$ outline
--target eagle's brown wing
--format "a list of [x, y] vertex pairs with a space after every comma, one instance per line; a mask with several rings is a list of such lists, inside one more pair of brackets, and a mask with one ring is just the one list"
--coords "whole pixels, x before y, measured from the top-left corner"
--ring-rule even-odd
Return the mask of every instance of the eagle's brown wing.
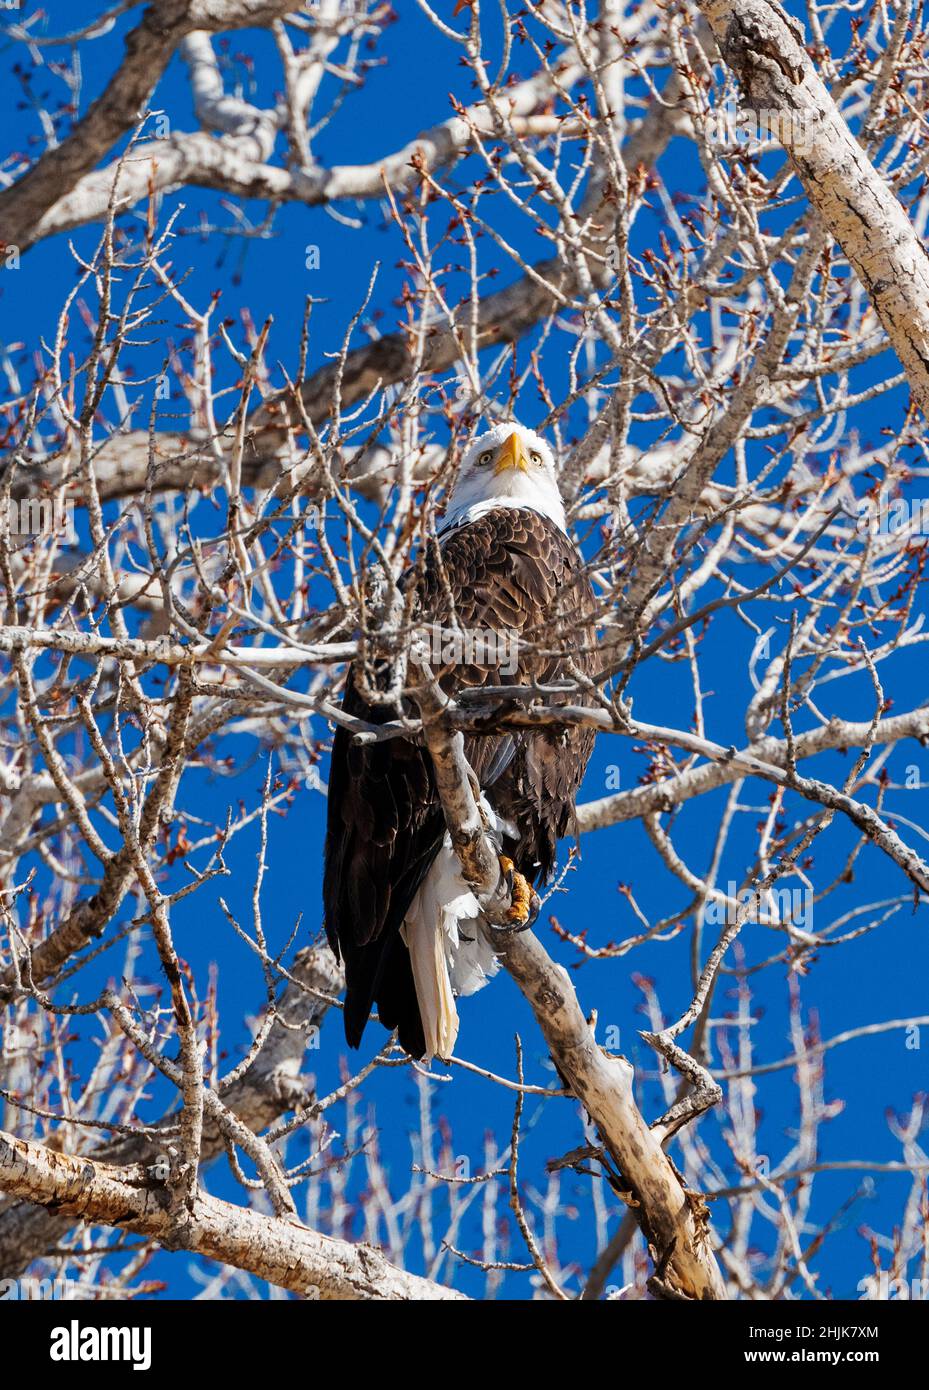
[[[386, 1027], [399, 1028], [401, 1045], [414, 1056], [423, 1055], [423, 1039], [408, 953], [398, 932], [412, 900], [440, 846], [446, 830], [428, 753], [403, 738], [358, 747], [340, 726], [335, 735], [330, 772], [324, 882], [325, 922], [331, 945], [346, 961], [345, 1029], [349, 1044], [358, 1045], [373, 1003]], [[447, 534], [440, 548], [428, 552], [417, 578], [421, 622], [520, 640], [517, 671], [502, 676], [496, 664], [457, 664], [438, 674], [448, 693], [469, 686], [551, 681], [567, 673], [572, 660], [583, 672], [594, 668], [593, 602], [579, 552], [559, 529], [534, 511], [500, 508]], [[591, 731], [574, 729], [561, 732], [499, 731], [466, 738], [467, 759], [497, 808], [518, 827], [518, 839], [507, 848], [527, 878], [548, 877], [554, 864], [556, 840], [569, 829], [575, 797], [593, 744]], [[389, 709], [370, 706], [359, 693], [350, 672], [343, 709], [370, 722], [382, 723], [394, 716]]]

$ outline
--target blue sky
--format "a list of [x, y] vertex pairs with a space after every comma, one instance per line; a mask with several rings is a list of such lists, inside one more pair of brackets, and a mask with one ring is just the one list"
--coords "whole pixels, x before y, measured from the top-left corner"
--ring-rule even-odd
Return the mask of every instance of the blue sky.
[[[238, 278], [233, 276], [244, 243], [194, 234], [201, 215], [226, 226], [231, 217], [216, 194], [190, 188], [165, 200], [165, 211], [185, 203], [174, 263], [191, 267], [184, 293], [195, 300], [222, 286], [224, 311], [235, 321], [246, 306], [258, 323], [274, 314], [271, 361], [295, 362], [305, 294], [325, 297], [315, 314], [311, 366], [338, 345], [346, 322], [363, 298], [375, 260], [382, 266], [372, 305], [385, 332], [395, 326], [402, 246], [375, 203], [345, 210], [362, 223], [350, 229], [321, 209], [282, 208], [267, 239], [249, 240]], [[452, 48], [409, 2], [377, 51], [386, 60], [319, 139], [318, 153], [325, 162], [372, 161], [450, 113], [449, 92], [468, 100], [467, 76]], [[865, 1023], [926, 1012], [927, 947], [925, 913], [903, 909], [883, 927], [840, 949], [823, 951], [801, 986], [805, 1010], [815, 1011], [825, 1037]], [[927, 1081], [926, 1050], [907, 1049], [899, 1031], [847, 1044], [827, 1056], [826, 1097], [845, 1103], [822, 1133], [821, 1159], [898, 1160], [901, 1154], [884, 1121], [886, 1109], [903, 1111]], [[684, 889], [670, 881], [640, 825], [631, 822], [585, 838], [580, 866], [552, 906], [565, 927], [599, 945], [631, 934], [637, 926], [619, 886], [628, 884], [651, 921], [681, 905]], [[179, 949], [201, 979], [217, 963], [227, 1050], [234, 1054], [247, 1037], [243, 1019], [261, 1003], [262, 982], [254, 959], [230, 933], [215, 899], [221, 891], [233, 909], [247, 913], [257, 842], [253, 834], [237, 839], [228, 860], [233, 876], [178, 907], [174, 924]], [[619, 1027], [621, 1049], [647, 1074], [654, 1073], [652, 1054], [636, 1037], [643, 1020], [635, 973], [654, 978], [667, 1014], [681, 1014], [690, 999], [689, 932], [672, 942], [651, 944], [618, 961], [581, 967], [574, 976], [584, 1007], [598, 1009], [600, 1026]], [[320, 879], [324, 800], [309, 787], [299, 793], [287, 818], [272, 819], [265, 919], [271, 941], [282, 944], [302, 914], [301, 945], [320, 927]], [[17, 362], [53, 324], [75, 272], [61, 236], [30, 250], [19, 272], [0, 281], [0, 336]], [[524, 1041], [528, 1079], [544, 1084], [552, 1075], [537, 1030], [515, 986], [505, 977], [462, 1006], [461, 1053], [481, 1066], [512, 1076], [514, 1032]], [[877, 1174], [813, 1266], [836, 1296], [852, 1297], [871, 1264], [862, 1225], [888, 1231], [900, 1214], [909, 1179]], [[727, 745], [741, 740], [739, 717], [751, 692], [746, 669], [754, 635], [734, 619], [720, 623], [703, 645], [708, 735]], [[480, 1172], [487, 1129], [503, 1140], [511, 1120], [511, 1096], [458, 1070], [450, 1083], [436, 1086], [436, 1108], [453, 1127], [453, 1150]], [[409, 1075], [391, 1068], [365, 1084], [364, 1101], [376, 1107], [381, 1153], [396, 1193], [404, 1190], [419, 1101]], [[183, 805], [222, 821], [224, 805], [258, 798], [267, 755], [252, 744], [224, 747], [236, 760], [235, 776], [226, 781], [195, 770], [185, 779]], [[539, 1187], [545, 1163], [582, 1141], [576, 1108], [564, 1099], [526, 1106], [530, 1122], [522, 1153], [523, 1174]], [[652, 723], [689, 726], [693, 702], [684, 666], [651, 662], [632, 682], [636, 714]], [[785, 973], [780, 966], [754, 977], [756, 1060], [774, 1060], [791, 1053]], [[758, 1093], [763, 1147], [776, 1165], [798, 1123], [796, 1092], [789, 1069], [762, 1080]], [[855, 878], [819, 908], [828, 920], [858, 903], [904, 893], [908, 885], [888, 860], [868, 850], [856, 865]], [[675, 823], [675, 841], [695, 867], [709, 863], [725, 789], [685, 805]], [[578, 1210], [560, 1223], [563, 1255], [588, 1268], [596, 1253], [587, 1178], [567, 1174], [561, 1202]], [[602, 737], [596, 746], [581, 799], [605, 795], [616, 767], [622, 788], [634, 786], [646, 763], [626, 739]], [[21, 147], [38, 128], [9, 69], [19, 54], [0, 44], [0, 109], [6, 149]], [[895, 657], [884, 670], [897, 713], [926, 699], [925, 661], [917, 651]], [[235, 54], [249, 54], [260, 95], [277, 83], [277, 59], [268, 35], [232, 35], [229, 60], [248, 85], [248, 69]], [[83, 48], [84, 103], [101, 89], [118, 60], [123, 21], [114, 34]], [[814, 1223], [825, 1223], [868, 1177], [863, 1172], [820, 1176], [810, 1212]], [[345, 1053], [338, 1016], [325, 1023], [320, 1050], [307, 1058], [324, 1092], [337, 1082]], [[829, 713], [862, 720], [872, 713], [870, 684], [854, 677], [829, 686]], [[192, 127], [185, 73], [176, 59], [155, 97], [178, 130]], [[689, 146], [676, 140], [663, 165], [665, 181], [684, 197], [697, 195], [698, 176]], [[814, 883], [824, 886], [841, 867], [853, 840], [837, 828], [815, 845]], [[195, 1291], [187, 1255], [158, 1255], [147, 1272], [166, 1281], [175, 1297]], [[906, 396], [896, 391], [854, 423], [864, 438], [899, 425]], [[754, 856], [756, 816], [741, 816], [723, 877], [740, 878]], [[82, 0], [45, 4], [51, 32], [76, 26], [100, 8]], [[898, 782], [913, 764], [929, 783], [929, 753], [910, 742], [895, 752], [889, 765]], [[925, 819], [926, 790], [891, 792], [886, 808], [920, 823]], [[741, 939], [749, 963], [773, 954], [781, 939], [750, 925]], [[169, 308], [158, 344], [137, 356], [140, 374], [163, 356], [163, 340], [185, 332]], [[238, 1201], [242, 1191], [218, 1162], [206, 1176], [210, 1190]], [[636, 226], [640, 245], [652, 244], [663, 221], [658, 203]], [[577, 955], [554, 936], [544, 918], [537, 929], [553, 955], [573, 966]], [[837, 779], [849, 763], [835, 753], [810, 764], [811, 774]], [[503, 209], [500, 226], [535, 254], [546, 254]], [[86, 998], [114, 967], [106, 958], [80, 982]], [[720, 1157], [719, 1118], [710, 1115], [700, 1132]], [[663, 1108], [658, 1089], [648, 1082], [642, 1103], [650, 1119]], [[717, 991], [714, 1019], [733, 1007], [728, 976]], [[748, 783], [742, 801], [765, 808], [768, 787]], [[461, 1249], [475, 1250], [480, 1231], [473, 1221], [457, 1239]], [[483, 1278], [463, 1267], [455, 1283], [479, 1293]], [[885, 356], [863, 368], [861, 384], [888, 369]], [[532, 425], [545, 409], [527, 396], [522, 417]], [[306, 270], [305, 247], [320, 247], [320, 270]], [[32, 85], [57, 96], [62, 84], [38, 75]], [[518, 1296], [526, 1282], [516, 1275], [504, 1283], [505, 1296]], [[83, 229], [73, 239], [85, 251], [94, 244], [95, 229]], [[372, 1026], [360, 1057], [369, 1056], [380, 1041]], [[156, 1086], [149, 1115], [158, 1113], [166, 1095]], [[475, 166], [465, 165], [453, 177], [464, 185]], [[718, 1203], [713, 1215], [725, 1231], [728, 1216]], [[257, 225], [264, 209], [253, 205], [244, 210]], [[515, 272], [502, 260], [499, 284]], [[525, 1258], [514, 1238], [508, 1258]]]

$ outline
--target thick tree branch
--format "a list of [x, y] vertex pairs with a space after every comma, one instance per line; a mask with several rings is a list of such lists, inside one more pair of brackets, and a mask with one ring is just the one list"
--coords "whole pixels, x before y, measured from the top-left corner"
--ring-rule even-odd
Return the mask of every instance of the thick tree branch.
[[[205, 131], [175, 132], [165, 138], [139, 144], [120, 170], [116, 164], [88, 173], [69, 192], [54, 203], [35, 226], [23, 248], [49, 236], [101, 219], [106, 213], [117, 177], [117, 207], [122, 212], [150, 194], [178, 187], [198, 186], [221, 191], [236, 197], [279, 203], [298, 202], [312, 208], [343, 200], [368, 200], [383, 197], [386, 185], [398, 194], [418, 185], [424, 170], [437, 171], [455, 162], [471, 145], [475, 126], [488, 134], [488, 115], [478, 108], [466, 118], [456, 116], [418, 135], [406, 145], [368, 164], [304, 168], [285, 168], [268, 162], [271, 151], [267, 146], [268, 121], [216, 136]], [[529, 114], [540, 98], [538, 79], [521, 84], [514, 92], [514, 132], [521, 137], [551, 135], [564, 128], [558, 116]]]
[[181, 1248], [244, 1270], [292, 1292], [323, 1300], [385, 1301], [460, 1300], [466, 1296], [396, 1267], [377, 1249], [327, 1237], [297, 1223], [235, 1206], [200, 1191], [183, 1227], [177, 1228], [168, 1209], [167, 1190], [139, 1166], [121, 1167], [60, 1153], [0, 1131], [0, 1189], [23, 1199], [51, 1206], [75, 1220], [127, 1230], [160, 1241], [167, 1248]]
[[[281, 1116], [305, 1101], [307, 1082], [300, 1072], [310, 1030], [319, 1027], [330, 1005], [316, 994], [336, 996], [343, 986], [343, 971], [327, 946], [306, 948], [297, 955], [290, 973], [294, 982], [287, 984], [278, 1001], [279, 1022], [275, 1022], [253, 1065], [223, 1095], [223, 1104], [256, 1135]], [[0, 1278], [15, 1278], [62, 1241], [74, 1224], [74, 1217], [28, 1201], [18, 1201], [0, 1211]], [[93, 1158], [123, 1167], [144, 1164], [151, 1165], [160, 1153], [157, 1130], [176, 1123], [176, 1114], [170, 1113], [148, 1131], [135, 1136], [120, 1136], [93, 1149]], [[202, 1133], [201, 1164], [209, 1163], [226, 1152], [223, 1137], [215, 1123], [207, 1116]]]
[[23, 248], [35, 239], [35, 230], [44, 214], [106, 155], [113, 145], [136, 125], [182, 37], [198, 29], [233, 29], [267, 22], [299, 7], [291, 0], [162, 0], [147, 7], [140, 24], [127, 35], [125, 57], [108, 85], [63, 143], [49, 150], [9, 188], [0, 193], [0, 241]]
[[811, 204], [844, 251], [863, 284], [907, 374], [914, 398], [929, 416], [929, 255], [896, 195], [870, 161], [864, 148], [850, 131], [805, 51], [802, 25], [785, 13], [777, 0], [697, 0], [715, 36], [724, 60], [738, 77], [749, 104], [757, 111], [776, 112], [781, 116], [779, 134]]
[[[665, 810], [751, 774], [758, 764], [784, 768], [788, 759], [787, 741], [768, 736], [740, 750], [724, 750], [721, 758], [686, 771], [675, 777], [640, 786], [583, 804], [578, 809], [578, 829], [583, 833], [644, 816], [655, 810]], [[796, 735], [794, 750], [798, 761], [824, 752], [861, 747], [869, 734], [870, 724], [833, 719], [818, 729]], [[924, 707], [878, 721], [873, 732], [874, 746], [913, 738], [924, 744], [929, 738], [929, 708]]]
[[480, 813], [471, 790], [472, 778], [464, 759], [462, 734], [450, 732], [441, 698], [434, 688], [417, 692], [425, 720], [425, 737], [432, 759], [447, 824], [465, 876], [473, 888], [485, 915], [485, 934], [531, 1006], [558, 1070], [596, 1125], [620, 1173], [625, 1194], [666, 1282], [691, 1299], [723, 1299], [727, 1294], [711, 1248], [706, 1209], [695, 1195], [686, 1191], [660, 1143], [660, 1136], [646, 1125], [633, 1095], [633, 1068], [625, 1058], [609, 1054], [598, 1045], [565, 969], [554, 962], [531, 931], [514, 933], [491, 925], [504, 920], [506, 901], [496, 854], [483, 831]]

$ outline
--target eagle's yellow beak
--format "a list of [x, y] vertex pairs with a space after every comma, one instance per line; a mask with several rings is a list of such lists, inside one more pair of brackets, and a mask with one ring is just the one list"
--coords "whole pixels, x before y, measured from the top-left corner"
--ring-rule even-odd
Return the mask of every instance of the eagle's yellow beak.
[[524, 472], [529, 472], [529, 459], [520, 436], [515, 430], [501, 447], [493, 473], [497, 475], [511, 468], [516, 468]]

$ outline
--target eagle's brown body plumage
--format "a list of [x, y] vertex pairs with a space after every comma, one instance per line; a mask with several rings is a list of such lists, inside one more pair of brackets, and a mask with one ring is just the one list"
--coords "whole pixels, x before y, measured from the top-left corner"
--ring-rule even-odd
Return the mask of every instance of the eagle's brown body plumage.
[[[412, 1056], [424, 1055], [423, 1031], [408, 951], [400, 932], [405, 916], [442, 843], [446, 828], [427, 751], [402, 738], [358, 746], [341, 726], [334, 738], [329, 786], [324, 888], [325, 925], [332, 948], [344, 958], [346, 970], [345, 1030], [348, 1042], [357, 1047], [373, 1005], [386, 1028], [398, 1028], [401, 1044]], [[502, 676], [495, 665], [457, 665], [440, 675], [448, 693], [467, 686], [548, 682], [595, 668], [593, 600], [580, 553], [560, 528], [534, 510], [500, 507], [447, 533], [410, 578], [418, 587], [418, 621], [467, 630], [519, 635], [517, 672]], [[591, 752], [593, 733], [588, 729], [543, 727], [531, 730], [502, 730], [466, 736], [466, 756], [495, 811], [518, 831], [503, 844], [518, 870], [530, 883], [549, 880], [555, 866], [557, 841], [571, 829], [576, 796]], [[349, 674], [343, 709], [374, 724], [394, 719], [398, 711], [368, 705]]]

